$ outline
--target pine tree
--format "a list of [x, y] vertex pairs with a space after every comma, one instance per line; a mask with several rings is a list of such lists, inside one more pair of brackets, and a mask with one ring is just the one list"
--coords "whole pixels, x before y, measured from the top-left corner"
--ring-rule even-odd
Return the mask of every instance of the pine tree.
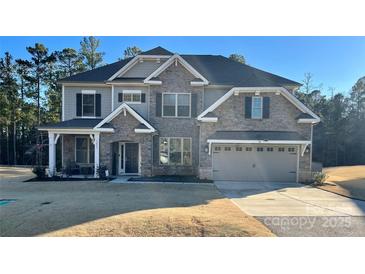
[[127, 47], [124, 51], [124, 59], [130, 58], [135, 56], [141, 53], [142, 51], [141, 49], [136, 46], [131, 46], [133, 47]]
[[83, 58], [84, 60], [84, 64], [87, 69], [94, 69], [101, 65], [103, 62], [103, 57], [105, 53], [97, 51], [100, 45], [100, 40], [92, 36], [88, 37], [89, 38], [84, 37], [80, 44], [81, 45], [80, 54]]

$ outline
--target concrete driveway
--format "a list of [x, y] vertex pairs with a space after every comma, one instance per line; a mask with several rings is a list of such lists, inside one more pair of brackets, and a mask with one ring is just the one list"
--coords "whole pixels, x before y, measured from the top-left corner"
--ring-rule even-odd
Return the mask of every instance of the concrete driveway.
[[365, 202], [351, 199], [313, 187], [295, 183], [276, 183], [246, 182], [216, 181], [215, 184], [222, 194], [229, 198], [242, 210], [248, 214], [254, 216], [260, 220], [272, 230], [276, 234], [280, 236], [365, 236]]

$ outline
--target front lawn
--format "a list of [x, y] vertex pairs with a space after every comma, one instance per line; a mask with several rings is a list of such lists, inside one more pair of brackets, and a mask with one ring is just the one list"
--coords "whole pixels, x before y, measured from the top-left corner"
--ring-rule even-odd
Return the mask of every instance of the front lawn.
[[357, 166], [345, 166], [325, 168], [324, 171], [328, 176], [327, 182], [334, 184], [326, 184], [320, 187], [325, 190], [333, 192], [344, 196], [361, 200], [365, 200], [365, 165], [361, 165]]
[[2, 206], [0, 213], [0, 236], [7, 236], [273, 236], [269, 229], [256, 219], [243, 213], [238, 207], [219, 193], [213, 184], [121, 184], [90, 182], [66, 182], [59, 184], [48, 182], [10, 183], [5, 182], [0, 185], [2, 198], [15, 199], [15, 202]]

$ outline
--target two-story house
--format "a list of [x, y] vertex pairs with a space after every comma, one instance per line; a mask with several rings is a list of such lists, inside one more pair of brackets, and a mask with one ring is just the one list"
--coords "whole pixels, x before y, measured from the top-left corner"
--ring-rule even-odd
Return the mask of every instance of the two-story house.
[[65, 78], [59, 81], [62, 86], [62, 121], [56, 124], [43, 126], [38, 129], [48, 131], [49, 139], [49, 170], [52, 175], [55, 170], [55, 144], [62, 141], [62, 162], [64, 167], [69, 163], [91, 168], [95, 174], [98, 166], [105, 165], [113, 176], [133, 174], [145, 176], [160, 175], [192, 175], [215, 180], [262, 181], [306, 181], [311, 177], [312, 134], [314, 125], [320, 121], [319, 117], [299, 101], [292, 93], [301, 86], [297, 82], [239, 63], [222, 56], [210, 55], [184, 55], [174, 54], [163, 48], [157, 47], [134, 57]]

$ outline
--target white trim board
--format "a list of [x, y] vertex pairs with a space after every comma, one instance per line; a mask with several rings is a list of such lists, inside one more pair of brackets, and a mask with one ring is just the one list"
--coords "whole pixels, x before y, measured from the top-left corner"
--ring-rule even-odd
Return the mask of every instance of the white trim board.
[[[316, 123], [320, 122], [320, 118], [301, 102], [293, 95], [286, 90], [285, 88], [281, 87], [234, 87], [215, 102], [198, 116], [196, 120], [202, 121], [202, 118], [208, 113], [213, 111], [223, 103], [234, 94], [244, 93], [269, 92], [278, 92], [291, 102], [295, 106], [304, 113], [307, 113], [316, 118], [314, 119], [309, 119], [311, 123]], [[306, 122], [305, 120], [301, 122]]]
[[[118, 115], [124, 110], [128, 111], [129, 113], [141, 123], [145, 125], [148, 129], [148, 132], [146, 128], [142, 133], [151, 133], [156, 131], [148, 122], [129, 106], [125, 103], [122, 103], [121, 105], [112, 112], [98, 124], [94, 127], [94, 130], [101, 129], [100, 127], [106, 123], [110, 122], [113, 119]], [[135, 131], [137, 134], [139, 130], [142, 134], [141, 129], [135, 129]]]
[[207, 79], [202, 75], [185, 60], [179, 55], [178, 54], [174, 54], [173, 56], [153, 72], [144, 80], [144, 83], [148, 84], [159, 84], [156, 82], [162, 82], [160, 81], [151, 81], [151, 79], [158, 76], [159, 75], [169, 67], [174, 61], [177, 62], [177, 61], [183, 66], [193, 75], [197, 78], [201, 79], [203, 81], [202, 84], [204, 85], [208, 85], [209, 83]]

